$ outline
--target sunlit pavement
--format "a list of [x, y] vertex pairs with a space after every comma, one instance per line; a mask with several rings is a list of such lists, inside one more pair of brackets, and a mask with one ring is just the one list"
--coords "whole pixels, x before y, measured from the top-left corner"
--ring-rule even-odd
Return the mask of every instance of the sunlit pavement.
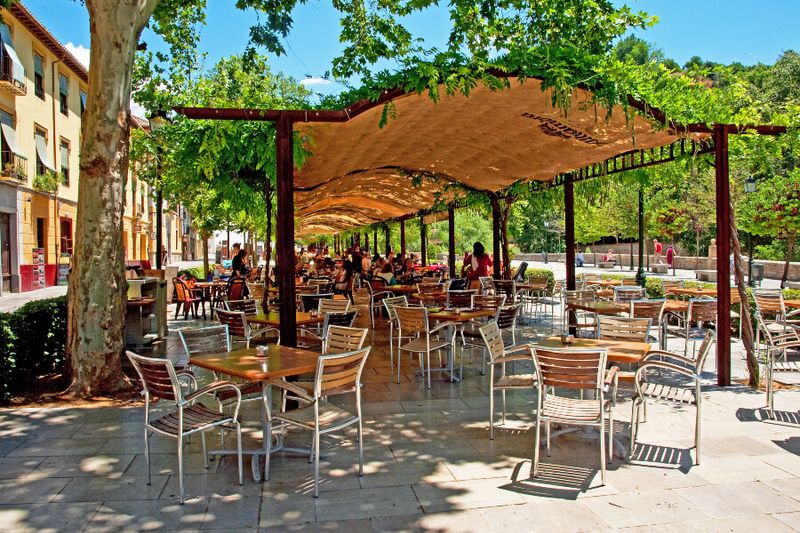
[[[764, 420], [765, 395], [740, 385], [717, 389], [713, 353], [704, 371], [702, 464], [693, 466], [693, 409], [650, 404], [633, 462], [616, 459], [609, 467], [606, 486], [600, 486], [598, 442], [570, 435], [554, 438], [550, 458], [543, 453], [540, 478], [531, 478], [533, 403], [535, 392], [509, 393], [507, 426], [496, 428], [494, 442], [488, 438], [488, 377], [467, 370], [460, 385], [435, 376], [431, 391], [415, 376], [416, 364], [406, 356], [402, 359], [400, 385], [390, 370], [385, 322], [379, 321], [367, 341], [374, 346], [364, 374], [365, 446], [365, 477], [358, 478], [355, 430], [346, 432], [344, 441], [329, 439], [322, 444], [328, 455], [321, 465], [321, 494], [314, 500], [312, 465], [303, 457], [279, 455], [273, 458], [269, 483], [255, 484], [246, 469], [244, 486], [238, 486], [235, 460], [230, 457], [204, 468], [197, 437], [186, 446], [185, 462], [187, 501], [182, 507], [177, 501], [175, 440], [153, 436], [153, 483], [146, 485], [143, 455], [143, 408], [57, 409], [0, 410], [0, 525], [4, 531], [47, 530], [196, 530], [201, 529], [301, 531], [383, 531], [606, 530], [627, 528], [718, 531], [787, 530], [800, 527], [800, 392], [780, 389], [776, 401], [780, 423]], [[631, 403], [623, 391], [615, 413], [620, 441], [627, 446]], [[249, 444], [261, 441], [257, 409], [251, 404], [243, 412]], [[169, 340], [155, 350], [179, 357], [175, 328], [198, 325], [198, 321], [173, 321]], [[734, 377], [745, 377], [745, 368], [739, 346], [735, 346]], [[519, 328], [526, 338], [550, 332], [547, 324]], [[306, 435], [292, 434], [289, 439], [298, 445], [305, 444]], [[681, 340], [670, 340], [671, 348], [682, 351]], [[368, 324], [363, 313], [358, 322]]]

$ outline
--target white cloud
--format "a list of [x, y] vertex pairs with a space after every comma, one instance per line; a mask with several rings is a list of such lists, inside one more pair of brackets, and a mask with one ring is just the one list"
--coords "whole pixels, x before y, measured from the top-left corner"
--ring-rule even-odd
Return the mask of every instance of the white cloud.
[[329, 85], [333, 83], [333, 81], [324, 78], [316, 77], [310, 77], [300, 81], [300, 84], [304, 86], [322, 86]]
[[79, 44], [77, 45], [71, 42], [67, 42], [64, 47], [81, 62], [88, 69], [90, 62], [90, 48], [87, 48]]
[[131, 114], [137, 116], [141, 118], [147, 118], [147, 112], [144, 107], [132, 100], [131, 99], [130, 106]]

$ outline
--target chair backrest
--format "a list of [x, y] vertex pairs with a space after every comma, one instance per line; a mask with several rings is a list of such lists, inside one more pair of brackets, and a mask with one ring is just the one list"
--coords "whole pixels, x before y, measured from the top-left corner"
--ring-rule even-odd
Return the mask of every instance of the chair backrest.
[[505, 294], [507, 302], [512, 303], [515, 301], [516, 291], [516, 285], [514, 280], [494, 280], [494, 284], [495, 294]]
[[246, 283], [245, 279], [239, 276], [235, 276], [228, 281], [227, 292], [227, 300], [239, 300], [243, 299], [245, 293]]
[[247, 337], [250, 331], [246, 316], [243, 311], [230, 311], [219, 309], [217, 309], [217, 316], [221, 325], [227, 325], [230, 336]]
[[139, 376], [143, 386], [148, 404], [152, 400], [158, 398], [177, 402], [181, 402], [181, 389], [172, 362], [168, 359], [145, 357], [126, 350], [126, 354]]
[[430, 294], [440, 292], [444, 289], [441, 284], [437, 282], [435, 283], [429, 283], [425, 282], [417, 284], [417, 289], [420, 294]]
[[304, 294], [300, 295], [301, 307], [304, 312], [309, 312], [312, 310], [317, 310], [319, 307], [319, 302], [324, 299], [333, 299], [333, 293], [324, 293], [322, 294]]
[[587, 273], [583, 274], [582, 279], [585, 282], [596, 282], [601, 280], [601, 278], [599, 274], [594, 274]]
[[528, 267], [528, 263], [523, 261], [520, 265], [518, 269], [516, 274], [513, 279], [517, 282], [523, 282], [525, 278], [525, 274]]
[[319, 284], [309, 284], [296, 287], [296, 292], [298, 295], [309, 294], [318, 294], [320, 286]]
[[634, 318], [650, 318], [652, 325], [660, 325], [666, 300], [662, 299], [656, 300], [634, 300], [630, 301], [630, 310], [629, 315]]
[[258, 314], [258, 308], [254, 299], [243, 299], [241, 300], [226, 300], [225, 303], [228, 311], [239, 311], [244, 312], [248, 316], [253, 316]]
[[471, 290], [447, 290], [447, 306], [449, 307], [466, 308], [472, 306], [472, 299], [478, 290], [475, 289]]
[[755, 302], [757, 311], [763, 316], [766, 315], [785, 315], [785, 305], [783, 299], [783, 294], [781, 289], [759, 289], [753, 291], [753, 295]]
[[408, 302], [407, 298], [404, 294], [403, 296], [390, 297], [382, 299], [382, 302], [387, 312], [390, 321], [396, 321], [396, 314], [394, 311], [394, 306], [401, 306], [405, 307], [408, 306]]
[[730, 289], [730, 302], [732, 305], [735, 304], [740, 304], [742, 300], [741, 301], [741, 296], [738, 289], [738, 286], [731, 286]]
[[690, 299], [687, 315], [687, 320], [690, 322], [716, 322], [717, 318], [717, 299]]
[[516, 304], [514, 305], [505, 305], [497, 308], [497, 311], [495, 316], [495, 320], [501, 330], [511, 328], [515, 326], [516, 318], [522, 304]]
[[463, 278], [454, 278], [449, 281], [448, 290], [463, 290], [467, 289], [468, 280]]
[[330, 279], [325, 277], [317, 277], [315, 278], [309, 278], [307, 281], [307, 285], [311, 286], [326, 285], [332, 282], [331, 281]]
[[505, 347], [501, 329], [498, 326], [497, 321], [491, 321], [479, 327], [478, 329], [483, 340], [487, 347], [487, 348], [491, 362], [505, 354]]
[[395, 306], [393, 308], [397, 317], [399, 328], [407, 334], [414, 333], [427, 333], [428, 329], [428, 320], [427, 309], [423, 307]]
[[528, 279], [528, 283], [537, 285], [541, 285], [545, 287], [546, 287], [549, 281], [549, 278], [545, 276], [532, 276]]
[[187, 356], [200, 353], [218, 353], [230, 351], [231, 347], [229, 334], [227, 325], [217, 325], [200, 328], [185, 329], [179, 330], [178, 334]]
[[341, 325], [330, 325], [324, 339], [322, 349], [322, 354], [344, 353], [362, 348], [368, 333], [368, 328], [357, 328]]
[[482, 276], [478, 278], [481, 286], [481, 291], [484, 293], [488, 293], [494, 290], [494, 279], [490, 276]]
[[620, 281], [622, 281], [621, 285], [624, 286], [634, 286], [638, 285], [636, 278], [630, 277], [625, 277]]
[[579, 390], [593, 390], [602, 393], [602, 386], [607, 357], [607, 350], [594, 350], [570, 348], [564, 349], [534, 347], [534, 363], [541, 390], [551, 387]]
[[697, 355], [695, 361], [695, 368], [696, 374], [700, 375], [702, 371], [705, 362], [711, 350], [711, 347], [715, 339], [715, 333], [711, 330], [707, 330], [702, 342], [697, 352]]
[[506, 295], [495, 295], [473, 294], [471, 298], [471, 307], [478, 309], [496, 309], [504, 305], [506, 299]]
[[192, 296], [192, 294], [185, 281], [177, 277], [173, 277], [173, 284], [175, 288], [178, 301], [182, 302], [186, 302], [190, 300]]
[[604, 339], [643, 342], [647, 342], [647, 338], [651, 321], [649, 318], [629, 318], [606, 316], [600, 316], [598, 319], [599, 338]]
[[321, 316], [327, 313], [343, 313], [348, 311], [351, 304], [348, 299], [341, 299], [326, 298], [322, 299], [319, 299], [317, 309]]
[[562, 296], [563, 292], [564, 291], [566, 286], [566, 282], [563, 280], [558, 279], [560, 280], [555, 280], [552, 295], [558, 297]]
[[249, 295], [251, 299], [258, 300], [263, 300], [265, 296], [265, 287], [263, 283], [256, 283], [249, 282], [247, 285], [249, 291]]
[[595, 301], [595, 290], [564, 290], [564, 296], [567, 303], [587, 301]]
[[352, 392], [360, 393], [360, 378], [367, 358], [372, 347], [367, 347], [348, 352], [320, 356], [318, 360], [314, 386], [314, 397], [317, 398]]
[[618, 287], [614, 287], [614, 300], [620, 302], [628, 302], [632, 300], [640, 300], [646, 298], [645, 288], [636, 286], [620, 286]]

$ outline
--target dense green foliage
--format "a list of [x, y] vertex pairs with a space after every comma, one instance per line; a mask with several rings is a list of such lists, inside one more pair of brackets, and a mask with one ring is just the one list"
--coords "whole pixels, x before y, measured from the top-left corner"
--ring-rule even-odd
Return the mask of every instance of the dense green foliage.
[[65, 363], [66, 325], [67, 310], [66, 297], [31, 301], [12, 313], [0, 313], [0, 387], [0, 402], [6, 402], [10, 396], [30, 389], [32, 383], [41, 376], [63, 373]]

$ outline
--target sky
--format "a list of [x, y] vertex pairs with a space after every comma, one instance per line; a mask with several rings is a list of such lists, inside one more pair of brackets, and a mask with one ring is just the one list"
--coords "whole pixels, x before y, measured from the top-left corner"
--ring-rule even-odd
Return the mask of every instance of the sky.
[[[626, 4], [634, 10], [642, 10], [659, 18], [659, 24], [636, 34], [664, 51], [665, 56], [682, 64], [696, 54], [704, 59], [724, 63], [739, 62], [745, 64], [774, 63], [783, 51], [790, 49], [800, 50], [800, 33], [795, 29], [800, 16], [800, 0], [622, 0], [613, 0], [616, 5]], [[342, 48], [338, 41], [339, 15], [327, 1], [310, 0], [295, 10], [293, 31], [285, 42], [286, 56], [270, 58], [274, 70], [304, 81], [308, 88], [321, 93], [335, 93], [345, 89], [341, 84], [323, 79], [324, 73], [331, 69], [331, 61]], [[248, 39], [248, 30], [257, 15], [235, 9], [233, 0], [208, 0], [207, 26], [202, 30], [201, 49], [207, 53], [207, 66], [213, 65], [219, 58], [243, 51]], [[90, 42], [88, 15], [82, 3], [74, 0], [23, 0], [26, 7], [63, 43], [80, 59], [88, 62]], [[412, 33], [425, 38], [426, 45], [442, 48], [447, 39], [449, 23], [445, 9], [435, 9], [409, 17], [407, 23]], [[141, 39], [151, 45], [158, 40], [146, 29]]]

